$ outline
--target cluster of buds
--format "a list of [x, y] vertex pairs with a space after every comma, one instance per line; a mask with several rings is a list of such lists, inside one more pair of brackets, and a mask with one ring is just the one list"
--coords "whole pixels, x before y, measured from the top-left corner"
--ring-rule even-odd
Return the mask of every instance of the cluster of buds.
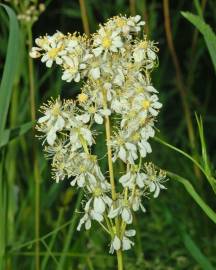
[[23, 1], [15, 0], [5, 0], [5, 1], [10, 3], [14, 8], [16, 11], [18, 15], [17, 16], [18, 20], [19, 20], [26, 23], [30, 23], [32, 24], [38, 20], [38, 18], [43, 11], [44, 13], [45, 8], [45, 4], [41, 3], [38, 3], [38, 0], [21, 0]]
[[[89, 37], [77, 33], [65, 35], [61, 32], [37, 38], [35, 42], [37, 46], [32, 48], [30, 56], [34, 58], [38, 58], [50, 68], [54, 63], [60, 66], [62, 70], [62, 80], [69, 82], [73, 81], [78, 82], [83, 79], [83, 85], [79, 94], [75, 100], [69, 100], [53, 99], [41, 107], [42, 117], [38, 119], [37, 129], [41, 132], [46, 154], [52, 160], [52, 175], [56, 182], [62, 181], [66, 178], [72, 179], [71, 185], [83, 189], [85, 193], [85, 198], [83, 202], [84, 215], [80, 220], [77, 230], [84, 226], [86, 230], [91, 228], [92, 221], [97, 221], [111, 237], [110, 251], [112, 254], [116, 250], [129, 250], [135, 243], [129, 238], [135, 235], [135, 230], [127, 227], [132, 226], [134, 212], [139, 210], [146, 211], [142, 200], [152, 195], [155, 199], [159, 194], [161, 189], [165, 189], [163, 183], [166, 179], [165, 173], [157, 168], [151, 163], [142, 162], [144, 157], [152, 151], [149, 140], [155, 133], [154, 125], [159, 111], [162, 106], [158, 99], [158, 92], [152, 85], [150, 76], [151, 72], [158, 64], [157, 49], [154, 42], [150, 41], [144, 34], [142, 39], [137, 38], [142, 34], [142, 28], [144, 23], [138, 15], [133, 17], [119, 16], [109, 19], [104, 25], [100, 25], [99, 30]], [[102, 172], [98, 163], [98, 157], [92, 153], [92, 147], [97, 141], [96, 125], [105, 124], [108, 163], [109, 172]], [[123, 164], [124, 172], [120, 172], [120, 178], [118, 180], [113, 171], [113, 165], [117, 160]]]

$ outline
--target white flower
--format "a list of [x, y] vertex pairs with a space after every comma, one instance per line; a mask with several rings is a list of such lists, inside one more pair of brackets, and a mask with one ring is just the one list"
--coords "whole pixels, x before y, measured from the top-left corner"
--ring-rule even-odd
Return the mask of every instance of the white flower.
[[147, 153], [151, 153], [152, 151], [150, 144], [145, 140], [140, 140], [142, 141], [138, 142], [138, 146], [140, 154], [142, 157], [146, 157]]
[[64, 64], [64, 71], [62, 76], [62, 80], [65, 80], [67, 82], [71, 82], [73, 79], [75, 82], [79, 82], [81, 77], [80, 72], [80, 65], [78, 57], [74, 57], [64, 56], [62, 57], [66, 64], [65, 66]]
[[119, 158], [126, 163], [129, 162], [130, 164], [134, 164], [134, 162], [138, 157], [137, 153], [137, 149], [136, 145], [130, 142], [129, 143], [127, 137], [123, 132], [119, 132], [119, 134], [112, 140], [111, 145], [112, 146], [114, 150], [113, 161], [115, 162], [117, 158]]
[[133, 219], [132, 213], [130, 207], [127, 202], [123, 202], [125, 201], [121, 199], [117, 201], [119, 202], [118, 203], [117, 207], [113, 207], [115, 206], [111, 205], [108, 215], [108, 217], [112, 219], [113, 218], [118, 217], [116, 216], [121, 216], [122, 220], [127, 224], [131, 224]]
[[93, 143], [94, 142], [92, 134], [90, 130], [87, 126], [84, 126], [82, 122], [79, 122], [75, 127], [71, 127], [70, 130], [70, 140], [71, 146], [73, 150], [74, 151], [82, 147], [85, 147], [85, 144], [91, 146]]
[[106, 208], [105, 203], [102, 198], [101, 196], [97, 196], [99, 197], [95, 197], [94, 200], [94, 210], [98, 213], [103, 214]]
[[115, 250], [120, 250], [121, 246], [121, 242], [118, 236], [116, 235], [115, 235], [111, 242], [109, 253], [113, 254]]
[[152, 163], [147, 163], [146, 162], [145, 167], [147, 178], [145, 183], [147, 187], [148, 187], [150, 192], [153, 193], [153, 197], [156, 198], [159, 196], [160, 190], [165, 189], [167, 188], [162, 184], [165, 180], [166, 182], [166, 175], [164, 171], [160, 170], [158, 171]]
[[145, 207], [143, 205], [141, 200], [144, 193], [138, 189], [136, 189], [134, 193], [135, 194], [132, 194], [129, 198], [129, 202], [131, 205], [134, 212], [135, 210], [135, 212], [139, 210], [140, 208], [145, 214], [146, 210]]
[[146, 23], [143, 21], [139, 21], [141, 20], [141, 16], [139, 15], [135, 15], [137, 16], [130, 17], [128, 18], [124, 16], [117, 16], [112, 19], [111, 19], [108, 21], [107, 26], [111, 29], [121, 31], [125, 38], [131, 39], [130, 31], [131, 32], [138, 32], [141, 30], [141, 26], [142, 26]]
[[134, 242], [129, 239], [129, 237], [131, 237], [135, 236], [136, 232], [135, 230], [126, 230], [122, 239], [122, 250], [127, 250], [131, 249], [132, 246], [134, 246]]
[[103, 117], [111, 115], [111, 111], [108, 109], [97, 109], [97, 108], [93, 106], [89, 106], [87, 109], [87, 106], [84, 105], [84, 106], [87, 111], [87, 112], [83, 114], [78, 116], [77, 119], [81, 120], [84, 123], [88, 123], [90, 120], [92, 116], [94, 120], [97, 124], [103, 124]]
[[56, 64], [61, 65], [63, 61], [62, 58], [62, 57], [65, 53], [63, 39], [62, 41], [63, 34], [59, 32], [57, 32], [52, 36], [48, 36], [44, 38], [40, 38], [35, 40], [36, 44], [40, 47], [45, 51], [42, 56], [41, 60], [44, 64], [45, 61], [47, 67], [52, 67], [53, 62], [56, 62]]
[[146, 174], [142, 173], [131, 173], [130, 171], [120, 177], [119, 181], [123, 186], [124, 187], [130, 187], [128, 188], [133, 189], [134, 185], [136, 184], [139, 188], [143, 188], [145, 186], [145, 182], [147, 178]]
[[135, 48], [133, 53], [134, 61], [137, 63], [144, 62], [142, 61], [146, 60], [146, 63], [151, 63], [156, 60], [157, 56], [155, 52], [155, 50], [157, 50], [155, 46], [151, 43], [146, 40], [144, 40], [137, 44], [137, 46]]
[[98, 32], [94, 37], [93, 44], [95, 48], [94, 47], [93, 52], [95, 56], [99, 56], [101, 53], [110, 51], [111, 52], [117, 52], [119, 48], [121, 48], [123, 45], [121, 38], [118, 31], [113, 31], [111, 32], [101, 26], [101, 27], [98, 31]]
[[83, 224], [85, 224], [85, 229], [87, 230], [91, 228], [91, 220], [95, 220], [99, 222], [102, 222], [103, 220], [103, 216], [99, 213], [98, 213], [91, 209], [90, 205], [92, 201], [91, 198], [86, 204], [84, 209], [85, 211], [85, 213], [83, 217], [81, 218], [77, 228], [77, 229], [79, 232]]
[[89, 181], [96, 181], [95, 176], [89, 172], [87, 171], [85, 172], [83, 172], [75, 177], [75, 179], [74, 179], [70, 182], [71, 186], [74, 186], [76, 184], [80, 187], [84, 187], [88, 182]]
[[64, 128], [65, 124], [65, 119], [66, 115], [63, 110], [62, 105], [62, 103], [59, 98], [55, 101], [51, 101], [47, 104], [46, 104], [42, 107], [44, 115], [38, 119], [38, 123], [37, 128], [40, 131], [45, 133], [46, 139], [49, 145], [53, 145], [57, 137], [56, 133]]
[[149, 184], [149, 191], [153, 193], [154, 193], [153, 197], [156, 198], [158, 197], [161, 189], [166, 189], [166, 187], [159, 182], [159, 181], [155, 179], [155, 181], [150, 181]]

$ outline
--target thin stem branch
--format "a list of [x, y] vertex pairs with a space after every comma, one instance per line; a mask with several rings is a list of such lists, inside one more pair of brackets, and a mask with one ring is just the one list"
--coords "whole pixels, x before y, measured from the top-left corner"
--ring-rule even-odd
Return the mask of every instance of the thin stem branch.
[[[192, 41], [190, 56], [189, 67], [187, 81], [187, 85], [189, 89], [192, 87], [194, 77], [195, 63], [194, 58], [195, 60], [195, 52], [197, 44], [198, 39], [198, 35], [199, 33], [197, 29], [194, 29]], [[202, 12], [204, 12], [206, 5], [207, 0], [202, 0], [201, 5]]]
[[[108, 115], [105, 116], [105, 121], [106, 139], [107, 149], [108, 163], [110, 180], [111, 186], [112, 198], [114, 202], [116, 201], [117, 197], [115, 186], [114, 174], [112, 158], [111, 141], [111, 135], [110, 120]], [[123, 262], [122, 251], [121, 249], [116, 251], [118, 264], [118, 270], [123, 270]], [[104, 90], [103, 93], [103, 106], [106, 111], [108, 107], [107, 102], [106, 92]], [[115, 220], [115, 223], [117, 234], [120, 238], [120, 227], [119, 220], [117, 217]]]
[[[112, 199], [115, 201], [117, 197], [116, 194], [115, 187], [114, 172], [113, 168], [112, 157], [111, 142], [111, 133], [110, 124], [110, 120], [108, 115], [106, 115], [105, 117], [105, 121], [106, 139], [107, 146], [108, 164], [109, 172], [111, 187], [112, 195]], [[106, 111], [108, 107], [107, 105], [107, 101], [106, 94], [107, 93], [103, 92], [103, 106]]]
[[[33, 132], [33, 157], [34, 161], [33, 166], [34, 166], [33, 171], [35, 183], [35, 239], [39, 239], [40, 235], [40, 177], [39, 168], [36, 150], [36, 145], [34, 135], [34, 130]], [[31, 116], [31, 120], [34, 122], [36, 118], [35, 103], [35, 89], [34, 74], [33, 63], [32, 58], [28, 57], [29, 74], [30, 94], [30, 100]], [[36, 270], [40, 270], [40, 242], [39, 240], [36, 242], [35, 249], [35, 268]], [[30, 51], [32, 47], [32, 29], [31, 25], [28, 25], [27, 29], [28, 39], [28, 51]]]
[[117, 250], [116, 254], [117, 253], [118, 268], [118, 270], [123, 270], [123, 259], [122, 250], [120, 249], [121, 250]]
[[[183, 110], [185, 117], [187, 128], [188, 135], [193, 155], [196, 156], [196, 155], [195, 135], [194, 131], [191, 114], [188, 101], [186, 88], [183, 81], [182, 76], [182, 74], [179, 62], [174, 45], [173, 40], [171, 28], [170, 16], [169, 7], [169, 0], [163, 0], [163, 4], [164, 20], [166, 36], [168, 45], [172, 58], [173, 63], [176, 71], [176, 78], [177, 88], [179, 92], [181, 98]], [[195, 167], [194, 169], [195, 173], [198, 178], [200, 178], [200, 173]]]
[[130, 0], [129, 4], [130, 8], [130, 14], [133, 16], [137, 15], [136, 14], [136, 0]]
[[85, 0], [79, 0], [80, 7], [82, 20], [84, 31], [88, 36], [90, 33], [90, 31], [88, 19], [86, 7]]

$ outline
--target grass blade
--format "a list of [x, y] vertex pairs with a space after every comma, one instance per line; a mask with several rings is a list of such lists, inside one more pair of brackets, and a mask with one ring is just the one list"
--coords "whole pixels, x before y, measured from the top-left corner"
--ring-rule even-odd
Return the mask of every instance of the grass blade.
[[[16, 16], [12, 9], [6, 6], [7, 5], [0, 4], [0, 7], [5, 10], [9, 18], [9, 35], [6, 59], [5, 63], [1, 82], [0, 87], [0, 142], [3, 136], [7, 118], [10, 101], [12, 92], [12, 88], [15, 80], [18, 64], [19, 52], [19, 28]], [[7, 195], [8, 189], [7, 182], [3, 174], [4, 166], [4, 162], [3, 151], [1, 151], [0, 154], [0, 205], [1, 205], [0, 210], [0, 269], [5, 269], [5, 263], [7, 240], [7, 235], [8, 231], [7, 224], [7, 206], [8, 208], [7, 199]]]
[[10, 29], [8, 45], [7, 50], [6, 60], [5, 62], [3, 74], [0, 87], [0, 138], [5, 127], [10, 100], [12, 91], [12, 87], [16, 76], [16, 73], [18, 65], [19, 51], [19, 28], [16, 16], [12, 9], [5, 5], [1, 4], [0, 3], [0, 7], [3, 7], [6, 11], [8, 15], [9, 19], [9, 29]]
[[214, 32], [208, 24], [206, 24], [204, 20], [200, 17], [189, 12], [181, 12], [182, 15], [190, 22], [196, 27], [203, 36], [210, 54], [211, 59], [214, 66], [215, 72], [216, 70], [216, 36]]
[[209, 218], [210, 219], [216, 224], [216, 213], [205, 203], [201, 197], [196, 191], [190, 182], [186, 179], [178, 175], [171, 172], [167, 172], [167, 175], [171, 178], [179, 182], [184, 185], [185, 188], [189, 194], [200, 207]]
[[12, 129], [7, 129], [3, 130], [2, 135], [0, 142], [0, 148], [7, 145], [10, 141], [20, 136], [25, 134], [26, 133], [31, 129], [33, 125], [32, 122], [29, 122]]
[[185, 246], [188, 250], [192, 256], [202, 268], [204, 270], [213, 270], [215, 269], [210, 262], [207, 257], [203, 254], [199, 248], [193, 240], [187, 233], [183, 233], [183, 239]]

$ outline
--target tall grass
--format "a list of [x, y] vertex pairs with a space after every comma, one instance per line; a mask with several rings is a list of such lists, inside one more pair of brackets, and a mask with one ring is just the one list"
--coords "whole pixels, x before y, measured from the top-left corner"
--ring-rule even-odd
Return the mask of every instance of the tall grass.
[[[0, 269], [112, 269], [116, 269], [115, 260], [106, 253], [108, 241], [96, 226], [97, 233], [85, 232], [78, 235], [76, 231], [81, 195], [69, 187], [69, 181], [56, 185], [50, 181], [49, 165], [42, 156], [41, 149], [33, 138], [32, 127], [36, 118], [38, 106], [49, 96], [57, 96], [60, 90], [63, 97], [75, 97], [79, 90], [75, 84], [71, 89], [59, 79], [57, 70], [52, 74], [38, 63], [33, 66], [28, 54], [33, 37], [48, 32], [54, 32], [56, 28], [64, 32], [79, 30], [87, 33], [95, 31], [98, 23], [113, 15], [121, 14], [141, 14], [147, 21], [147, 29], [152, 38], [160, 41], [160, 67], [153, 76], [163, 100], [164, 108], [158, 124], [160, 131], [152, 144], [154, 149], [151, 159], [161, 167], [167, 170], [170, 180], [167, 184], [169, 190], [157, 201], [147, 203], [148, 214], [136, 218], [137, 233], [136, 249], [125, 255], [125, 269], [198, 269], [211, 270], [216, 268], [215, 250], [216, 246], [215, 229], [216, 218], [215, 207], [215, 194], [216, 190], [215, 169], [216, 156], [214, 151], [215, 125], [216, 120], [214, 94], [216, 59], [215, 34], [209, 25], [214, 25], [216, 12], [213, 0], [199, 2], [177, 1], [126, 1], [116, 0], [114, 4], [109, 1], [87, 0], [81, 1], [46, 1], [47, 9], [33, 27], [27, 27], [17, 20], [15, 6], [0, 5], [0, 27], [1, 31], [0, 56], [1, 83], [0, 88]], [[102, 157], [104, 153], [104, 145], [100, 145], [94, 151]], [[101, 166], [106, 166], [101, 159]]]

